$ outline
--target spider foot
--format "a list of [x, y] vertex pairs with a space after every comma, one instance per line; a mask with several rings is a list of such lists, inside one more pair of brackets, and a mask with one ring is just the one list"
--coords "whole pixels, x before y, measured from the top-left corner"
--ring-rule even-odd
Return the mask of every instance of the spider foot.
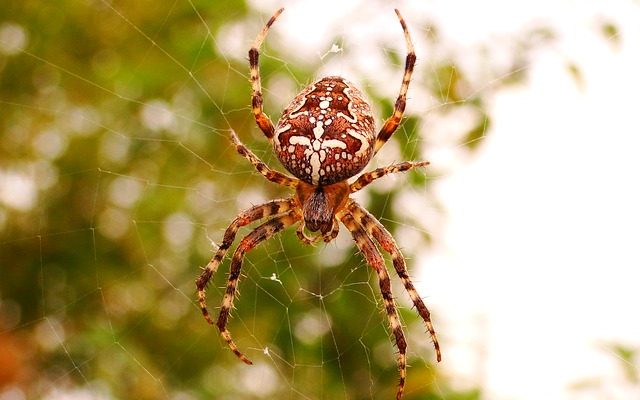
[[437, 338], [433, 338], [432, 341], [433, 344], [435, 349], [437, 363], [442, 361], [442, 357], [440, 348]]
[[396, 399], [399, 400], [403, 397], [404, 389], [406, 381], [406, 377], [407, 361], [406, 353], [402, 351], [399, 351], [398, 357], [397, 361], [399, 370], [399, 380], [397, 390]]
[[208, 311], [205, 298], [205, 293], [203, 289], [198, 292], [198, 296], [199, 304], [202, 314], [205, 319], [209, 324], [213, 325], [214, 323]]
[[224, 339], [228, 346], [237, 357], [246, 364], [249, 365], [253, 365], [253, 362], [246, 357], [238, 348], [234, 342], [229, 331], [225, 329], [224, 330], [220, 332], [223, 339]]
[[437, 362], [441, 362], [442, 360], [442, 356], [439, 342], [435, 331], [433, 326], [431, 322], [429, 321], [430, 322], [425, 322], [426, 329], [426, 333], [427, 333], [431, 336], [431, 340], [434, 347], [434, 350]]

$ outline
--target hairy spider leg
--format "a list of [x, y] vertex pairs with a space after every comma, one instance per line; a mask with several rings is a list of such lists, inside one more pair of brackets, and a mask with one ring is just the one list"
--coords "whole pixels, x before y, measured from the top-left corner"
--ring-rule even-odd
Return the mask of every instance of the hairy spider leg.
[[417, 167], [423, 167], [431, 164], [427, 161], [422, 161], [418, 162], [403, 162], [384, 167], [378, 168], [372, 171], [363, 174], [357, 178], [357, 180], [350, 184], [350, 192], [353, 193], [362, 189], [374, 181], [387, 175], [392, 173], [405, 172]]
[[372, 215], [354, 200], [348, 208], [354, 219], [362, 225], [369, 235], [375, 239], [383, 250], [387, 252], [391, 257], [393, 265], [398, 275], [423, 321], [431, 337], [433, 343], [437, 361], [441, 362], [441, 355], [440, 346], [431, 320], [430, 313], [414, 286], [408, 274], [405, 260], [395, 241], [392, 236], [384, 226]]
[[274, 131], [274, 125], [267, 115], [263, 111], [263, 98], [262, 94], [260, 73], [259, 66], [259, 50], [268, 33], [270, 27], [284, 10], [284, 8], [280, 8], [269, 20], [256, 38], [248, 54], [249, 56], [250, 72], [252, 88], [252, 110], [257, 124], [269, 140], [273, 139]]
[[235, 144], [237, 152], [251, 162], [258, 172], [264, 176], [268, 180], [274, 183], [281, 185], [296, 188], [298, 180], [277, 171], [271, 169], [240, 141], [235, 132], [236, 131], [231, 130], [231, 141]]
[[406, 105], [406, 96], [416, 60], [416, 56], [410, 35], [406, 24], [398, 9], [394, 9], [403, 29], [408, 53], [406, 57], [405, 68], [402, 83], [399, 94], [396, 100], [393, 114], [386, 120], [377, 137], [374, 150], [374, 156], [397, 129], [402, 119]]
[[291, 209], [294, 204], [293, 198], [275, 200], [259, 205], [254, 206], [240, 213], [227, 228], [224, 234], [223, 240], [214, 256], [206, 266], [196, 281], [199, 303], [203, 316], [210, 324], [214, 323], [211, 318], [206, 305], [206, 288], [211, 278], [224, 258], [228, 250], [232, 244], [236, 236], [238, 229], [251, 223], [269, 216], [281, 214]]
[[238, 348], [233, 341], [230, 333], [226, 327], [230, 311], [233, 307], [233, 303], [241, 270], [244, 255], [262, 242], [267, 240], [276, 233], [300, 220], [299, 214], [295, 210], [291, 210], [284, 214], [275, 217], [259, 226], [243, 238], [233, 254], [228, 280], [218, 319], [216, 325], [217, 325], [222, 337], [235, 355], [247, 364], [251, 365], [252, 363]]
[[390, 279], [382, 256], [369, 235], [349, 211], [345, 211], [341, 219], [342, 222], [351, 233], [356, 244], [364, 256], [368, 264], [374, 268], [378, 275], [379, 284], [390, 326], [395, 338], [395, 342], [399, 352], [398, 359], [398, 365], [400, 377], [396, 398], [401, 399], [403, 394], [406, 378], [406, 341], [393, 298]]

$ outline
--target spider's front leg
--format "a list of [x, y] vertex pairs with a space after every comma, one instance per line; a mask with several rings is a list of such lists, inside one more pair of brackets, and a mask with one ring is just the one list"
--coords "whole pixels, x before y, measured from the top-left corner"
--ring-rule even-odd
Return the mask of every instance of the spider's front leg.
[[243, 353], [239, 351], [226, 327], [230, 311], [233, 307], [233, 303], [241, 270], [244, 255], [262, 242], [267, 240], [275, 234], [298, 221], [300, 217], [296, 210], [291, 210], [280, 216], [275, 217], [259, 226], [246, 236], [242, 240], [234, 252], [227, 284], [218, 319], [216, 323], [221, 335], [235, 355], [248, 364], [253, 364]]
[[211, 324], [214, 324], [206, 307], [206, 288], [211, 278], [216, 271], [234, 240], [238, 229], [251, 223], [269, 216], [280, 214], [290, 210], [293, 206], [295, 200], [291, 199], [287, 199], [275, 200], [249, 208], [241, 213], [236, 217], [225, 231], [223, 240], [214, 256], [203, 270], [196, 282], [197, 289], [200, 308], [205, 319]]
[[406, 341], [393, 298], [390, 279], [383, 259], [379, 251], [371, 238], [364, 229], [354, 218], [348, 211], [341, 218], [342, 222], [351, 233], [357, 246], [363, 254], [368, 264], [374, 268], [378, 275], [380, 289], [384, 302], [385, 308], [398, 351], [398, 365], [400, 376], [396, 397], [397, 400], [401, 399], [403, 394], [406, 378]]
[[405, 260], [395, 241], [392, 236], [380, 222], [364, 208], [354, 201], [349, 206], [349, 210], [353, 216], [374, 239], [379, 243], [380, 247], [390, 255], [395, 269], [411, 299], [416, 309], [423, 320], [433, 342], [437, 362], [441, 361], [441, 352], [436, 333], [431, 320], [430, 313], [414, 286], [408, 274]]

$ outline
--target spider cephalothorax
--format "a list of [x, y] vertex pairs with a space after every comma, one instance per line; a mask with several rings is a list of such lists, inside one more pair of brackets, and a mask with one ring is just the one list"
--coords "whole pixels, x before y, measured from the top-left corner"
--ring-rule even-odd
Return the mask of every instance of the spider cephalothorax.
[[[406, 269], [406, 263], [392, 236], [380, 222], [349, 196], [387, 174], [406, 171], [416, 167], [426, 166], [428, 162], [403, 162], [362, 174], [350, 184], [346, 180], [362, 171], [377, 152], [398, 128], [404, 112], [408, 87], [416, 59], [408, 29], [398, 9], [396, 13], [403, 30], [408, 51], [401, 88], [393, 112], [377, 134], [370, 107], [363, 95], [353, 84], [341, 77], [335, 76], [323, 78], [311, 84], [294, 98], [275, 127], [264, 112], [258, 61], [259, 49], [271, 26], [284, 9], [280, 9], [272, 16], [256, 39], [249, 53], [252, 88], [252, 109], [258, 126], [272, 143], [280, 161], [296, 178], [272, 170], [239, 141], [235, 133], [231, 131], [231, 137], [239, 153], [251, 162], [262, 175], [271, 182], [290, 187], [296, 191], [290, 198], [275, 200], [252, 207], [240, 213], [226, 230], [218, 250], [196, 281], [200, 307], [205, 318], [210, 324], [214, 323], [207, 309], [205, 291], [206, 287], [234, 240], [239, 228], [262, 219], [268, 219], [244, 237], [234, 252], [224, 298], [216, 324], [223, 338], [235, 354], [248, 365], [252, 363], [235, 345], [226, 326], [235, 295], [245, 253], [283, 229], [296, 224], [298, 237], [308, 245], [321, 239], [328, 243], [336, 237], [341, 223], [350, 231], [358, 248], [377, 274], [386, 312], [399, 354], [400, 381], [396, 398], [402, 398], [406, 376], [406, 342], [391, 290], [391, 284], [380, 249], [390, 254], [394, 268], [428, 330], [434, 345], [437, 361], [441, 360], [440, 348], [427, 308], [415, 289]], [[313, 238], [306, 236], [305, 229], [311, 232], [320, 232]]]

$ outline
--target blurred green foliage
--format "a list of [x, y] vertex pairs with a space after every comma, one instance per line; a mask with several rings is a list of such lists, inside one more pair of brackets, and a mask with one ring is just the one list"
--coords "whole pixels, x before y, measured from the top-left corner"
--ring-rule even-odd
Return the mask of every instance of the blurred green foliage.
[[636, 346], [631, 346], [621, 343], [609, 343], [601, 347], [603, 351], [607, 354], [615, 366], [610, 373], [586, 378], [573, 383], [571, 387], [573, 393], [578, 397], [583, 396], [587, 398], [632, 398], [636, 397], [640, 386], [640, 371], [638, 367], [640, 360], [640, 349]]
[[[247, 62], [221, 53], [216, 43], [222, 28], [239, 22], [254, 30], [266, 18], [240, 1], [39, 1], [5, 1], [0, 9], [5, 52], [0, 54], [0, 169], [13, 197], [0, 205], [0, 348], [0, 390], [20, 389], [27, 398], [52, 398], [61, 393], [89, 393], [88, 398], [204, 398], [227, 399], [279, 398], [337, 399], [392, 398], [398, 378], [394, 355], [374, 276], [347, 240], [319, 248], [304, 247], [290, 230], [258, 248], [247, 257], [240, 295], [230, 327], [238, 343], [257, 364], [252, 369], [238, 362], [202, 318], [195, 302], [194, 280], [230, 220], [249, 199], [270, 199], [288, 195], [281, 188], [265, 183], [229, 145], [228, 129], [232, 127], [269, 165], [278, 165], [266, 142], [256, 130], [250, 111]], [[406, 399], [478, 399], [481, 391], [456, 389], [435, 365], [429, 339], [399, 286], [396, 290], [411, 345]], [[464, 74], [451, 59], [443, 61], [420, 81], [438, 83], [411, 89], [427, 91], [443, 105], [437, 111], [445, 114], [455, 107], [472, 107], [479, 122], [460, 135], [461, 148], [477, 149], [490, 121], [482, 94], [464, 94]], [[420, 192], [427, 200], [429, 180], [422, 171], [402, 177], [403, 189], [373, 187], [367, 191], [369, 209], [395, 233], [398, 223], [415, 227], [425, 241], [430, 237], [421, 221], [399, 211], [398, 196], [403, 191]], [[263, 85], [268, 88], [271, 76], [312, 77], [315, 71], [282, 62], [295, 50], [275, 49], [267, 42], [269, 57], [262, 58]], [[420, 159], [424, 154], [421, 127], [426, 115], [408, 115], [395, 139], [403, 159]], [[223, 264], [208, 294], [212, 309], [220, 301], [228, 263]], [[368, 89], [374, 103], [388, 116], [394, 104]], [[401, 69], [403, 57], [390, 51], [391, 61]], [[418, 249], [404, 248], [409, 257]]]

